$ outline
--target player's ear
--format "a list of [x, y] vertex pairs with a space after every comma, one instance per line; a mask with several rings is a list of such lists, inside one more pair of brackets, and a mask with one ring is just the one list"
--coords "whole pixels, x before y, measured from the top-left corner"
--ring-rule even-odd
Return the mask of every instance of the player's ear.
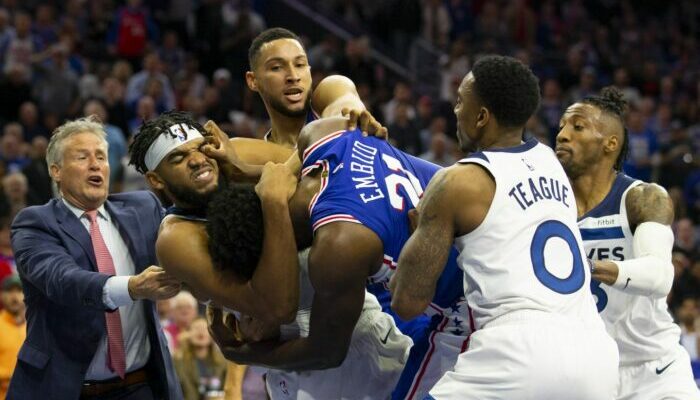
[[482, 128], [487, 125], [490, 119], [490, 113], [488, 109], [484, 107], [480, 107], [477, 117], [476, 123], [476, 127], [478, 128]]
[[258, 88], [257, 83], [255, 76], [255, 73], [252, 71], [247, 71], [245, 76], [247, 85], [249, 89], [255, 92], [258, 92]]
[[164, 189], [165, 185], [164, 181], [162, 179], [156, 172], [152, 171], [147, 171], [145, 175], [146, 180], [150, 187], [155, 190], [159, 191]]
[[620, 141], [617, 135], [610, 135], [605, 139], [604, 143], [603, 148], [606, 153], [616, 153], [619, 147]]

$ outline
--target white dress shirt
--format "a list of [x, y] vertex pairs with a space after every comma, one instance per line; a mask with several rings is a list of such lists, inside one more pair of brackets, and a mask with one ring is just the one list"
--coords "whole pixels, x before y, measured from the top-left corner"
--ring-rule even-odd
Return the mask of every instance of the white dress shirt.
[[[103, 301], [110, 309], [119, 308], [126, 358], [126, 371], [130, 372], [141, 368], [145, 366], [150, 355], [150, 343], [147, 336], [147, 326], [143, 302], [131, 300], [128, 290], [128, 279], [135, 274], [135, 266], [128, 248], [118, 229], [116, 224], [102, 204], [98, 210], [98, 224], [100, 232], [112, 258], [115, 269], [116, 275], [108, 279], [103, 289]], [[105, 334], [101, 339], [96, 352], [86, 373], [85, 380], [100, 381], [117, 377], [116, 373], [112, 372], [107, 365], [107, 335]], [[63, 202], [80, 221], [89, 233], [90, 222], [84, 211], [72, 205], [64, 198]]]

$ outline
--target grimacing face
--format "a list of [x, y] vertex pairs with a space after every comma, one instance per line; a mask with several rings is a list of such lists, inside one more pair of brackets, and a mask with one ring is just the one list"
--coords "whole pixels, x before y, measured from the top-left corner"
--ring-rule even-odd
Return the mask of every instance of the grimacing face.
[[198, 138], [182, 145], [170, 152], [159, 164], [154, 171], [150, 171], [146, 174], [152, 187], [158, 190], [164, 190], [168, 196], [175, 200], [186, 203], [190, 206], [205, 206], [209, 197], [218, 189], [219, 169], [215, 160], [207, 156], [200, 149], [205, 143], [205, 138]]
[[105, 201], [109, 192], [109, 177], [110, 169], [107, 157], [107, 146], [106, 141], [95, 134], [90, 132], [81, 132], [68, 137], [62, 144], [59, 150], [64, 153], [60, 164], [54, 164], [50, 166], [51, 175], [60, 188], [62, 195], [69, 203], [83, 210], [93, 210], [99, 208]]
[[247, 74], [249, 87], [253, 90], [259, 92], [264, 102], [280, 114], [290, 117], [298, 117], [306, 115], [310, 106], [310, 99], [312, 79], [311, 72], [306, 53], [300, 43], [295, 39], [283, 38], [266, 43], [260, 48], [254, 71]]
[[575, 178], [581, 175], [591, 166], [596, 164], [603, 154], [603, 145], [606, 137], [602, 132], [602, 125], [600, 119], [602, 111], [593, 105], [581, 103], [575, 103], [566, 110], [561, 119], [556, 141], [555, 153], [567, 174], [571, 178]]

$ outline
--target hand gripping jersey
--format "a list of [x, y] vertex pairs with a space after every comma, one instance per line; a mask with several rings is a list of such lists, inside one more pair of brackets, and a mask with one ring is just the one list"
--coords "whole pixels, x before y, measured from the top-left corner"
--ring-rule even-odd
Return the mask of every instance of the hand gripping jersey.
[[[680, 341], [680, 329], [674, 322], [668, 311], [665, 298], [653, 298], [644, 296], [630, 295], [594, 280], [591, 284], [591, 290], [597, 301], [597, 307], [609, 333], [616, 341], [619, 347], [621, 364], [638, 363], [656, 359], [664, 355]], [[579, 219], [579, 226], [588, 258], [596, 260], [624, 260], [634, 258], [632, 246], [633, 235], [629, 226], [625, 202], [626, 196], [630, 189], [642, 183], [622, 174], [618, 174], [609, 193], [602, 202]]]
[[[390, 308], [390, 295], [387, 284], [395, 270], [399, 254], [411, 234], [407, 212], [416, 205], [429, 181], [440, 168], [436, 165], [406, 154], [392, 147], [385, 141], [372, 137], [364, 137], [359, 130], [338, 132], [320, 139], [304, 151], [302, 176], [321, 168], [321, 189], [308, 206], [314, 231], [326, 224], [340, 221], [362, 224], [376, 233], [384, 245], [384, 263], [368, 281], [367, 290], [376, 296], [385, 312], [394, 315]], [[421, 398], [444, 371], [450, 369], [473, 327], [467, 308], [463, 303], [462, 273], [455, 264], [457, 252], [453, 251], [436, 288], [436, 294], [425, 316], [406, 322], [396, 318], [397, 324], [403, 333], [411, 336], [415, 344], [408, 364], [393, 398]]]

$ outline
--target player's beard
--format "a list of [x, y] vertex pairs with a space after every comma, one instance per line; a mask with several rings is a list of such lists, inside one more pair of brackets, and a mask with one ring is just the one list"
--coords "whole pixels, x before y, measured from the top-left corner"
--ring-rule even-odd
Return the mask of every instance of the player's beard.
[[168, 190], [173, 198], [179, 203], [187, 204], [190, 208], [205, 210], [213, 197], [222, 187], [222, 183], [226, 179], [220, 179], [218, 187], [208, 193], [199, 193], [192, 189], [175, 185], [166, 185]]
[[268, 100], [270, 107], [277, 112], [287, 117], [294, 118], [298, 118], [307, 115], [310, 109], [310, 103], [311, 97], [310, 93], [308, 93], [302, 109], [298, 110], [291, 110], [285, 106], [283, 102], [273, 97], [269, 97]]

